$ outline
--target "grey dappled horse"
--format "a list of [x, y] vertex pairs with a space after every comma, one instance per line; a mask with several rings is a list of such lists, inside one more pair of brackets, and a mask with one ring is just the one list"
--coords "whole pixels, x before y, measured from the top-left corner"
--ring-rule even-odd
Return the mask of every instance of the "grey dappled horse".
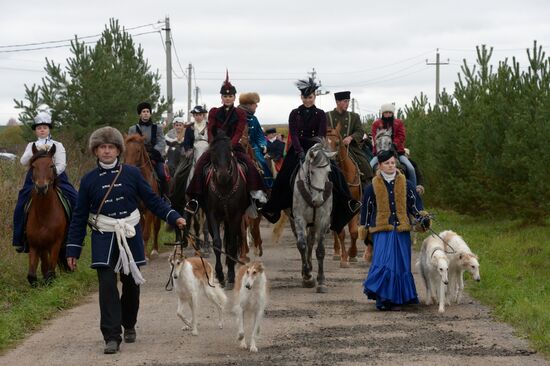
[[328, 180], [331, 169], [330, 159], [335, 156], [336, 152], [330, 152], [324, 142], [316, 144], [309, 149], [305, 157], [305, 161], [299, 167], [294, 184], [292, 212], [293, 216], [291, 223], [297, 241], [297, 245], [302, 261], [302, 283], [304, 287], [311, 288], [317, 284], [311, 274], [312, 268], [312, 253], [314, 244], [317, 243], [316, 256], [318, 263], [317, 286], [317, 292], [322, 293], [326, 292], [325, 280], [323, 263], [325, 254], [324, 238], [330, 227], [332, 204], [332, 183]]

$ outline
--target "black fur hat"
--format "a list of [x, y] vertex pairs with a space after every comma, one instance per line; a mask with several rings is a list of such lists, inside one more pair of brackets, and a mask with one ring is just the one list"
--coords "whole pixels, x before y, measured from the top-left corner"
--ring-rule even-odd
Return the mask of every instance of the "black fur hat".
[[343, 92], [338, 92], [334, 93], [334, 96], [336, 101], [345, 100], [349, 100], [351, 92], [349, 91], [341, 91]]
[[152, 112], [152, 108], [150, 103], [146, 102], [142, 102], [138, 104], [137, 109], [137, 114], [140, 115], [141, 111], [144, 109], [149, 109], [150, 112]]
[[96, 148], [103, 144], [112, 144], [116, 146], [121, 154], [123, 153], [124, 149], [124, 139], [121, 133], [116, 129], [112, 127], [107, 126], [98, 129], [91, 134], [89, 141], [89, 149], [92, 154]]

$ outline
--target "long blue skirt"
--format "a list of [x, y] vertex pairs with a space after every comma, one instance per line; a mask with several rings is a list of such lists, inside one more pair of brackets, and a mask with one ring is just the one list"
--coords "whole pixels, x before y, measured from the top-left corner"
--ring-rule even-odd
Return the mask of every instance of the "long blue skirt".
[[377, 304], [382, 303], [389, 303], [396, 305], [419, 303], [413, 277], [411, 270], [411, 243], [410, 232], [400, 232], [394, 231], [373, 233], [374, 250], [372, 258], [372, 262], [366, 279], [363, 284], [364, 286], [364, 293], [371, 299], [377, 300]]

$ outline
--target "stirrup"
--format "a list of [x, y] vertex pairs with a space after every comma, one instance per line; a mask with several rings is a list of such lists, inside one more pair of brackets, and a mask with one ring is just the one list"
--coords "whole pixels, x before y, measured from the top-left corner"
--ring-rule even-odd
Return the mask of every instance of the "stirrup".
[[[356, 213], [362, 207], [362, 203], [359, 201], [353, 200], [349, 200], [348, 202], [348, 206], [350, 210], [352, 213]], [[357, 207], [352, 207], [352, 203], [355, 202], [357, 203]]]
[[184, 209], [185, 211], [186, 212], [192, 215], [194, 215], [197, 213], [199, 206], [198, 200], [196, 199], [190, 199], [186, 204]]

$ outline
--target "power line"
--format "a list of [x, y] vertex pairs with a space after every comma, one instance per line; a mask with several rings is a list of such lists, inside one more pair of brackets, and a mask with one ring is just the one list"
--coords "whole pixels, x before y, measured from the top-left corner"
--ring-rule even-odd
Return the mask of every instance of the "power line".
[[349, 83], [337, 85], [327, 85], [327, 87], [333, 87], [331, 88], [337, 87], [358, 86], [369, 85], [373, 83], [378, 81], [378, 80], [393, 76], [399, 73], [410, 69], [415, 67], [419, 65], [424, 65], [423, 61], [422, 63], [416, 63], [391, 73], [386, 74], [373, 78], [367, 80]]
[[[50, 41], [46, 41], [29, 43], [25, 44], [7, 45], [0, 45], [0, 48], [9, 48], [24, 47], [41, 45], [46, 44], [62, 43], [72, 41], [76, 38], [70, 38], [72, 39], [67, 39]], [[157, 23], [149, 23], [151, 24], [147, 24], [128, 28], [123, 28], [123, 30], [127, 31], [146, 27], [155, 25]], [[79, 37], [76, 35], [74, 36], [79, 39], [84, 39], [100, 37], [103, 34], [95, 34], [97, 35], [92, 35]]]
[[[71, 44], [63, 44], [65, 45], [47, 46], [43, 47], [27, 48], [23, 49], [5, 50], [0, 50], [0, 53], [14, 53], [32, 51], [48, 49], [62, 48], [71, 46]], [[145, 32], [134, 34], [130, 34], [130, 36], [135, 37], [148, 34], [157, 33], [160, 31], [156, 30], [154, 31]], [[93, 44], [97, 42], [98, 41], [90, 41], [86, 42], [82, 42], [85, 44]]]
[[184, 76], [186, 77], [188, 76], [184, 69], [183, 68], [180, 62], [179, 57], [177, 52], [177, 48], [175, 45], [175, 43], [172, 34], [170, 34], [170, 36], [172, 43], [174, 51], [178, 65]]

